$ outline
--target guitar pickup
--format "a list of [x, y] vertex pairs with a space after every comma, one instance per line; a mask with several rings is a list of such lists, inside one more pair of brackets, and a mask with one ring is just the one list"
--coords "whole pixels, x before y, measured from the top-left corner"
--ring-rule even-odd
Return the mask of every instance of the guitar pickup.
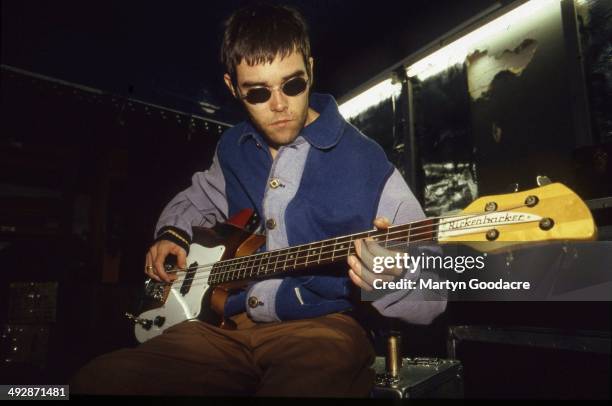
[[180, 293], [184, 296], [188, 293], [190, 289], [194, 279], [198, 267], [198, 263], [194, 261], [187, 269], [184, 281], [183, 282], [180, 289]]

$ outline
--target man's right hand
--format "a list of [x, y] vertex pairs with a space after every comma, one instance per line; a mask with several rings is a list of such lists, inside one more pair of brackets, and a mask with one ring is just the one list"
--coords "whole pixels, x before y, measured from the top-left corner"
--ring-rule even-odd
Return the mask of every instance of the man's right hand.
[[186, 269], [186, 251], [178, 245], [168, 240], [160, 240], [152, 245], [146, 255], [145, 268], [145, 274], [151, 278], [159, 282], [173, 282], [177, 277], [176, 273], [171, 273], [169, 274], [165, 271], [164, 264], [166, 257], [170, 254], [177, 256], [177, 267], [180, 269]]

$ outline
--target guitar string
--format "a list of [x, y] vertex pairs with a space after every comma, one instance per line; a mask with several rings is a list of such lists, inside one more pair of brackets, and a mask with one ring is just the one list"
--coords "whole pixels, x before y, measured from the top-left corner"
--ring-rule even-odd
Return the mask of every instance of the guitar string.
[[[260, 272], [253, 275], [254, 265], [257, 259], [251, 259], [239, 265], [247, 265], [243, 267], [240, 266], [236, 269], [225, 271], [217, 272], [213, 275], [216, 277], [222, 276], [229, 273], [237, 273], [239, 274], [244, 271], [244, 276], [231, 280], [224, 281], [224, 280], [214, 282], [215, 284], [229, 282], [236, 280], [246, 279], [259, 276], [263, 276]], [[284, 262], [283, 269], [278, 271], [283, 271], [287, 269], [287, 263], [293, 261], [294, 263], [290, 269], [294, 269], [298, 266], [302, 267], [307, 267], [311, 265], [320, 264], [321, 259], [298, 263], [298, 260], [306, 259], [310, 256], [314, 256], [318, 254], [302, 256], [294, 259], [287, 259], [286, 255], [285, 254], [271, 258], [276, 260], [272, 266], [272, 271], [280, 263]], [[388, 239], [385, 241], [395, 241], [401, 243], [396, 245], [392, 248], [413, 242], [430, 241], [432, 240], [428, 238], [418, 240], [408, 241], [404, 240], [405, 236], [404, 237], [405, 229], [404, 232], [389, 233], [389, 235], [396, 234], [402, 234], [401, 239], [386, 238]], [[204, 271], [197, 272], [198, 277], [193, 277], [192, 281], [208, 277], [211, 272], [213, 271], [214, 263], [207, 266], [192, 267], [195, 269], [198, 268], [208, 268]], [[345, 258], [354, 253], [354, 246], [350, 244], [347, 253], [339, 254], [336, 258]], [[321, 255], [326, 255], [338, 250], [335, 250], [322, 252]], [[463, 230], [468, 229], [478, 229], [480, 226], [474, 227], [464, 227]], [[413, 237], [428, 234], [431, 232], [411, 235]], [[179, 277], [180, 278], [171, 282], [173, 283], [182, 281], [185, 279]], [[262, 261], [266, 258], [262, 258], [257, 266], [260, 267]], [[277, 272], [266, 272], [263, 275], [266, 275]], [[270, 265], [271, 260], [269, 260], [266, 266]], [[285, 259], [278, 261], [284, 255]], [[531, 222], [535, 222], [539, 220], [534, 220]], [[344, 247], [341, 251], [345, 251]], [[325, 257], [322, 261], [326, 261]], [[481, 233], [478, 231], [474, 233]], [[334, 254], [334, 261], [336, 257]], [[524, 224], [530, 222], [524, 222]], [[249, 273], [247, 277], [247, 272]]]
[[[288, 247], [242, 257], [235, 258], [194, 266], [196, 267], [176, 268], [165, 272], [168, 274], [172, 273], [185, 272], [196, 269], [208, 267], [217, 264], [234, 265], [240, 262], [246, 262], [253, 260], [268, 258], [274, 259], [282, 255], [297, 254], [303, 253], [315, 249], [322, 249], [341, 244], [336, 240], [345, 239], [350, 239], [346, 241], [347, 244], [353, 242], [353, 237], [360, 234], [381, 233], [381, 235], [386, 234], [385, 230], [369, 230], [371, 231], [362, 232], [340, 237], [333, 238], [325, 240]], [[397, 230], [401, 227], [406, 227], [410, 224], [389, 227], [389, 230], [394, 230], [388, 234], [406, 233], [407, 229]], [[409, 229], [414, 230], [426, 227], [432, 228], [436, 226], [432, 224], [426, 225]], [[320, 243], [321, 247], [311, 247], [312, 245]], [[421, 220], [414, 223], [420, 223], [428, 220]], [[291, 250], [296, 250], [293, 252], [287, 252]], [[286, 254], [282, 253], [283, 250]], [[303, 248], [310, 247], [306, 249]]]
[[[192, 279], [192, 283], [188, 286], [191, 287], [189, 288], [198, 286], [207, 285], [208, 283], [208, 274], [210, 274], [210, 271], [203, 271], [204, 276], [200, 276], [196, 278]], [[156, 282], [157, 284], [165, 287], [174, 285], [175, 284], [177, 285], [176, 288], [180, 289], [183, 281], [186, 279], [179, 277], [178, 279], [169, 283], [161, 282]], [[396, 240], [390, 240], [390, 242], [395, 242], [399, 246], [404, 244], [404, 242]], [[389, 247], [386, 243], [384, 248], [390, 248]], [[427, 240], [418, 240], [421, 241], [429, 241]]]
[[[246, 280], [250, 278], [261, 276], [267, 276], [288, 270], [294, 270], [296, 269], [295, 265], [287, 267], [285, 264], [280, 270], [280, 267], [274, 272], [252, 275], [250, 273], [247, 277], [246, 271], [244, 277], [232, 280], [216, 282], [215, 285], [240, 280]], [[198, 277], [193, 277], [191, 286], [196, 286], [200, 283], [192, 283], [195, 281], [201, 281], [205, 279], [208, 284], [208, 278], [211, 272], [212, 266], [210, 269], [204, 270], [198, 274]], [[405, 245], [407, 242], [403, 240], [395, 239], [389, 239], [384, 242], [384, 248], [393, 248]], [[349, 254], [354, 254], [354, 247], [350, 247], [348, 253], [339, 255], [334, 258], [342, 259], [347, 258]], [[298, 264], [300, 266], [307, 267], [317, 265], [318, 261], [314, 260]], [[176, 280], [169, 283], [157, 282], [167, 285], [183, 282], [186, 278], [182, 276]], [[430, 241], [430, 239], [424, 239], [410, 241], [410, 243], [416, 242]], [[215, 273], [214, 276], [220, 275], [219, 273]], [[395, 243], [391, 246], [387, 243]], [[228, 272], [236, 272], [236, 270]], [[245, 270], [248, 271], [248, 266]]]
[[[266, 259], [262, 257], [274, 259], [284, 255], [305, 253], [307, 250], [328, 248], [340, 244], [335, 241], [351, 237], [347, 244], [353, 242], [353, 237], [362, 234], [366, 235], [374, 233], [376, 237], [386, 235], [390, 235], [400, 233], [410, 232], [409, 237], [418, 236], [432, 232], [435, 228], [458, 221], [467, 220], [484, 215], [496, 213], [501, 213], [497, 211], [495, 212], [482, 212], [462, 218], [456, 218], [462, 216], [447, 216], [430, 218], [403, 225], [392, 226], [386, 230], [373, 230], [353, 234], [346, 236], [338, 237], [311, 243], [304, 244], [292, 247], [279, 249], [262, 253], [220, 261], [184, 268], [175, 268], [166, 272], [167, 274], [190, 271], [213, 266], [225, 266], [218, 264], [232, 265], [236, 265], [259, 259]], [[415, 227], [409, 227], [413, 224], [425, 223], [441, 218], [454, 218], [454, 220], [443, 222], [436, 224], [427, 224]], [[412, 231], [423, 228], [431, 228], [427, 232], [418, 234], [412, 234]], [[307, 247], [321, 242], [321, 247], [312, 247], [303, 251], [300, 247]], [[481, 228], [482, 224], [475, 227], [465, 227], [459, 228], [463, 230], [477, 228]], [[513, 210], [526, 206], [522, 205], [511, 208], [502, 210], [502, 211]], [[237, 271], [235, 269], [230, 271], [222, 271], [216, 274], [220, 275], [231, 272]], [[297, 249], [293, 252], [281, 253], [281, 251], [288, 251], [292, 249]], [[395, 230], [390, 232], [387, 230]]]
[[[246, 280], [264, 276], [271, 276], [275, 274], [297, 269], [294, 265], [283, 267], [278, 267], [275, 271], [256, 274], [254, 275], [245, 273], [245, 275], [237, 279], [217, 282], [214, 283], [213, 287], [220, 284], [227, 283], [235, 281]], [[197, 286], [201, 284], [200, 282], [205, 282], [207, 285], [209, 281], [210, 270], [205, 270], [197, 277], [192, 279], [191, 286]], [[389, 245], [386, 241], [383, 248], [393, 248], [405, 245], [406, 241], [396, 240], [387, 240], [394, 245]], [[298, 264], [298, 266], [303, 267], [313, 266], [318, 264], [318, 261], [314, 260]], [[169, 284], [171, 284], [183, 282], [186, 278], [182, 276]], [[335, 258], [341, 259], [348, 258], [349, 253], [336, 256]], [[428, 239], [422, 239], [420, 240], [410, 241], [412, 242], [431, 241]], [[352, 249], [349, 254], [354, 254], [354, 250]], [[197, 281], [196, 284], [192, 281]], [[214, 276], [218, 275], [216, 272]]]
[[[313, 264], [321, 261], [307, 261], [302, 263], [298, 263], [299, 260], [308, 258], [311, 255], [302, 256], [298, 256], [295, 258], [278, 261], [280, 257], [289, 255], [291, 254], [280, 254], [267, 259], [269, 260], [266, 266], [270, 265], [273, 260], [276, 259], [273, 266], [274, 267], [280, 262], [294, 262], [294, 266], [308, 266], [308, 264]], [[196, 272], [197, 276], [196, 278], [195, 274], [191, 281], [201, 279], [201, 275], [207, 277], [212, 271], [212, 269], [219, 262], [203, 265], [193, 266], [192, 269], [200, 269]], [[387, 236], [397, 235], [398, 238], [388, 238], [385, 240], [378, 242], [388, 242], [386, 241], [398, 242], [399, 244], [394, 246], [394, 247], [409, 243], [403, 239], [405, 239], [407, 230], [392, 232], [384, 235]], [[255, 264], [256, 259], [250, 259], [252, 260], [243, 261], [245, 265], [250, 261], [254, 261], [250, 266], [242, 267], [232, 270], [218, 272], [213, 275], [220, 276], [237, 272], [247, 271]], [[321, 255], [333, 253], [336, 251], [346, 251], [354, 253], [354, 244], [348, 244], [349, 248], [333, 249], [330, 251], [323, 251], [322, 249]], [[432, 231], [418, 234], [410, 234], [410, 237], [416, 237], [432, 233]], [[339, 253], [335, 258], [343, 258], [348, 257], [348, 255]], [[429, 237], [424, 239], [411, 241], [412, 242], [430, 241]], [[320, 248], [334, 248], [330, 245]], [[294, 254], [304, 253], [308, 251], [302, 251], [300, 252], [295, 252]], [[168, 272], [170, 274], [179, 272], [180, 271]], [[257, 267], [261, 266], [261, 260]], [[261, 258], [262, 261], [267, 258]], [[172, 282], [180, 281], [178, 279]], [[186, 275], [186, 272], [182, 272]]]
[[[256, 266], [260, 266], [262, 261], [268, 260], [266, 266], [276, 258], [275, 267], [280, 257], [295, 254], [298, 256], [295, 260], [295, 264], [297, 264], [297, 260], [306, 258], [311, 255], [306, 252], [315, 250], [323, 250], [339, 244], [335, 242], [325, 245], [325, 241], [335, 241], [341, 238], [347, 238], [352, 236], [345, 236], [327, 240], [321, 241], [321, 247], [311, 247], [306, 250], [301, 250], [296, 248], [306, 246], [310, 246], [317, 243], [305, 244], [293, 247], [298, 251], [282, 253], [280, 251], [287, 251], [287, 248], [262, 253], [243, 257], [236, 258], [200, 265], [194, 267], [180, 268], [168, 271], [169, 274], [188, 271], [195, 269], [199, 277], [202, 273], [196, 270], [210, 267], [211, 269], [206, 271], [207, 275], [211, 272], [214, 266], [223, 263], [227, 266], [238, 265], [238, 269], [216, 272], [214, 276], [221, 276], [230, 273], [248, 271], [255, 263], [259, 259], [260, 263]], [[411, 224], [394, 226], [386, 230], [373, 230], [369, 232], [352, 234], [354, 235], [363, 234], [376, 233], [375, 237], [387, 237], [400, 234], [405, 238], [411, 238], [435, 232], [435, 228], [457, 221], [455, 220], [444, 222], [437, 224], [429, 224], [412, 228], [411, 227], [405, 228]], [[472, 215], [459, 220], [467, 220], [490, 213], [485, 212]], [[482, 228], [482, 224], [472, 227], [462, 227], [457, 230], [477, 229]], [[426, 232], [413, 234], [412, 231], [423, 228], [430, 228]], [[315, 254], [313, 255], [320, 255], [332, 253], [339, 250], [333, 249], [334, 250]], [[353, 249], [352, 238], [349, 242], [349, 250]], [[416, 241], [404, 241], [404, 243], [427, 241], [428, 239]], [[422, 223], [431, 219], [426, 219], [410, 224]], [[308, 263], [314, 263], [318, 261], [308, 261], [298, 265], [304, 265]], [[518, 208], [524, 207], [524, 205], [508, 209], [503, 210], [514, 210]], [[522, 224], [539, 221], [537, 220], [527, 222], [523, 222]], [[409, 232], [409, 236], [404, 236], [405, 232]], [[308, 254], [305, 256], [299, 256], [304, 253]], [[279, 262], [288, 262], [286, 259]], [[391, 232], [388, 231], [393, 228], [395, 230]], [[192, 281], [199, 278], [193, 277]], [[246, 264], [246, 268], [241, 266]], [[341, 248], [342, 251], [347, 248]], [[249, 264], [250, 260], [253, 263]], [[248, 276], [253, 276], [252, 273]], [[403, 228], [400, 230], [397, 228]], [[176, 280], [172, 282], [178, 282]]]

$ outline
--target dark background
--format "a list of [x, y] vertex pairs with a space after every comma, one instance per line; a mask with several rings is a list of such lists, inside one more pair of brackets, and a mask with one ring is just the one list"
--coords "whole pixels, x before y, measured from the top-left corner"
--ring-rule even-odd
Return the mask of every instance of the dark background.
[[[142, 265], [158, 214], [173, 195], [189, 185], [192, 172], [208, 167], [220, 132], [243, 117], [222, 83], [223, 70], [217, 59], [222, 20], [243, 1], [162, 3], [134, 2], [4, 1], [2, 5], [2, 91], [0, 149], [0, 258], [5, 274], [0, 292], [0, 321], [8, 325], [48, 326], [49, 338], [17, 336], [22, 348], [39, 349], [40, 357], [15, 367], [3, 361], [2, 383], [63, 383], [85, 361], [104, 352], [134, 344], [132, 327], [122, 313], [135, 310], [143, 281]], [[283, 2], [300, 8], [310, 25], [315, 69], [315, 90], [339, 97], [488, 7], [494, 1], [387, 1], [367, 2], [332, 0]], [[521, 324], [561, 328], [609, 330], [609, 307], [596, 304], [489, 304], [453, 306], [430, 326], [402, 326], [404, 334], [403, 348], [406, 356], [444, 356], [447, 325], [467, 323], [507, 325]], [[495, 370], [518, 358], [522, 361], [505, 369], [516, 372], [527, 359], [536, 365], [563, 365], [565, 359], [573, 359], [574, 375], [565, 375], [565, 380], [581, 375], [584, 381], [575, 387], [559, 384], [559, 376], [548, 377], [544, 389], [528, 385], [536, 376], [522, 376], [523, 394], [555, 397], [562, 386], [567, 397], [584, 396], [592, 382], [604, 393], [608, 358], [588, 359], [577, 353], [554, 355], [479, 346], [460, 354], [471, 377], [472, 394], [483, 393], [477, 381], [488, 374], [495, 357]], [[13, 305], [16, 288], [10, 284], [18, 281], [57, 282], [57, 296], [32, 287], [33, 299], [25, 305], [42, 311], [25, 322]], [[97, 93], [4, 68], [11, 67], [102, 90]], [[513, 386], [516, 382], [488, 382], [489, 397]], [[12, 347], [5, 329], [2, 345], [3, 360]], [[200, 102], [215, 106], [213, 114], [201, 109]], [[167, 110], [139, 103], [137, 99], [175, 110]], [[595, 364], [594, 376], [582, 372]], [[45, 301], [46, 296], [57, 298], [55, 304]], [[55, 316], [44, 313], [53, 307]]]
[[[202, 2], [186, 1], [176, 5], [170, 3], [137, 1], [133, 2], [21, 1], [2, 1], [2, 63], [58, 78], [122, 94], [130, 92], [137, 97], [160, 102], [165, 106], [192, 104], [203, 101], [222, 106], [232, 105], [222, 82], [223, 71], [217, 60], [223, 20], [237, 7], [248, 2], [235, 0]], [[457, 25], [494, 4], [493, 0], [377, 1], [375, 5], [371, 1], [318, 0], [285, 2], [302, 11], [310, 26], [313, 55], [315, 59], [315, 90], [330, 93], [338, 98], [379, 72], [432, 41]]]

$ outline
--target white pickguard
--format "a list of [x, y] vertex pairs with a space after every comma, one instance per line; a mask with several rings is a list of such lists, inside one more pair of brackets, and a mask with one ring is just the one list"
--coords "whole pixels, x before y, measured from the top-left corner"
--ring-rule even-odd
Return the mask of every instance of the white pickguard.
[[138, 323], [135, 327], [135, 335], [137, 340], [142, 343], [160, 334], [166, 329], [183, 321], [197, 318], [201, 311], [202, 300], [209, 286], [207, 283], [209, 273], [212, 268], [213, 264], [220, 260], [226, 248], [223, 245], [210, 248], [202, 246], [198, 244], [191, 244], [186, 263], [188, 267], [196, 261], [199, 267], [195, 275], [188, 293], [183, 295], [180, 291], [186, 276], [186, 272], [180, 272], [178, 277], [172, 285], [170, 292], [164, 305], [158, 308], [152, 310], [146, 311], [139, 315], [139, 319], [147, 319], [152, 321], [159, 317], [165, 318], [164, 324], [160, 327], [153, 324], [148, 330]]

